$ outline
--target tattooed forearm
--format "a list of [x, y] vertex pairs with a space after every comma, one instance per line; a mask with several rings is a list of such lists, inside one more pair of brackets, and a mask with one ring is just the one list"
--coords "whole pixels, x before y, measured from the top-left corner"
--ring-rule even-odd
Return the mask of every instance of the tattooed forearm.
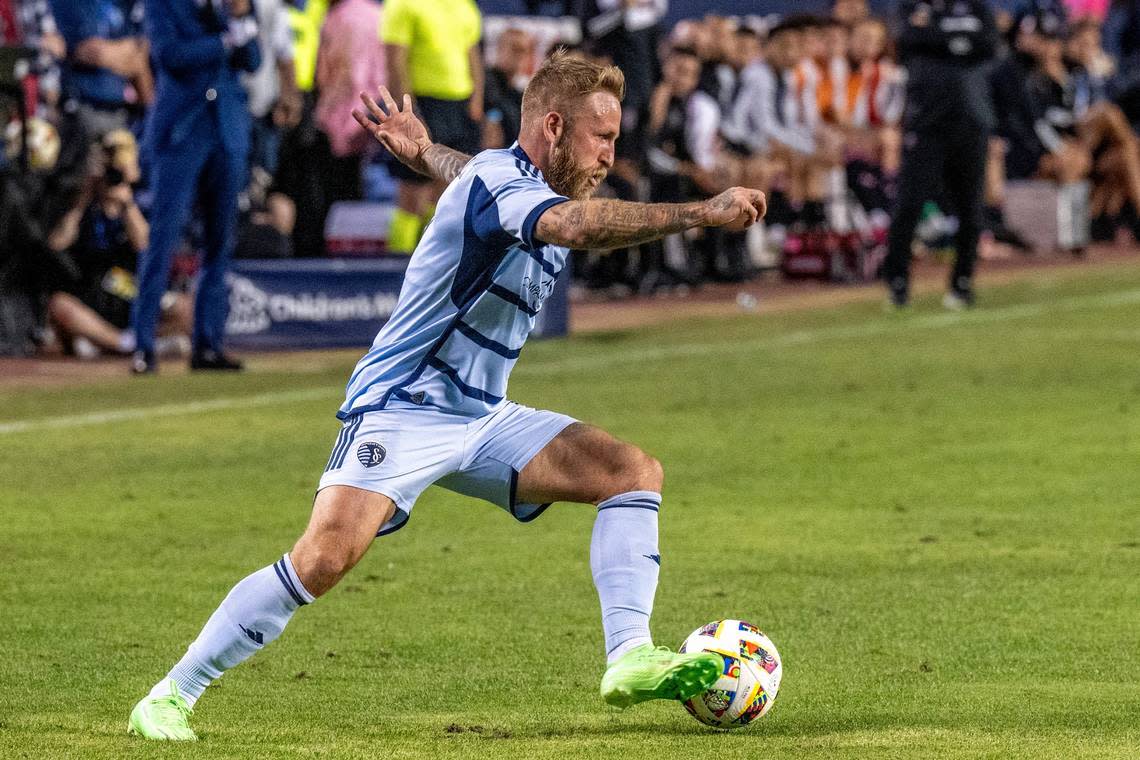
[[418, 159], [421, 166], [417, 169], [422, 173], [434, 179], [449, 183], [459, 174], [472, 157], [468, 155], [439, 144], [433, 143], [419, 153]]
[[705, 224], [707, 215], [705, 203], [698, 202], [679, 204], [647, 204], [605, 199], [601, 200], [571, 201], [554, 206], [541, 215], [535, 235], [542, 241], [575, 249], [610, 249], [636, 245]]

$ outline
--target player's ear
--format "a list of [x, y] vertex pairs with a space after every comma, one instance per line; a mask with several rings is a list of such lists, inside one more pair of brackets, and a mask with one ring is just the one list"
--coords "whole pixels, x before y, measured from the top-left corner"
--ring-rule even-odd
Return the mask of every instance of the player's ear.
[[565, 129], [565, 121], [559, 112], [551, 111], [546, 114], [543, 121], [543, 125], [544, 137], [552, 144], [557, 143], [562, 136]]

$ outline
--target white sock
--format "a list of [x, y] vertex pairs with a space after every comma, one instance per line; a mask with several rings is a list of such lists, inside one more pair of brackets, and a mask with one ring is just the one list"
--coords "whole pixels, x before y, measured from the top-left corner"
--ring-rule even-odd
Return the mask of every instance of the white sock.
[[177, 684], [180, 693], [192, 707], [211, 682], [221, 676], [223, 672], [247, 659], [279, 636], [298, 607], [315, 599], [302, 585], [293, 567], [289, 555], [285, 554], [281, 560], [246, 577], [233, 588], [207, 622], [184, 656], [151, 691], [151, 697], [169, 695], [171, 679]]
[[658, 511], [661, 501], [660, 493], [645, 491], [634, 491], [612, 497], [599, 504], [591, 542], [591, 570], [601, 605], [607, 660], [610, 664], [631, 649], [651, 642], [649, 623], [658, 579], [660, 560], [658, 545]]

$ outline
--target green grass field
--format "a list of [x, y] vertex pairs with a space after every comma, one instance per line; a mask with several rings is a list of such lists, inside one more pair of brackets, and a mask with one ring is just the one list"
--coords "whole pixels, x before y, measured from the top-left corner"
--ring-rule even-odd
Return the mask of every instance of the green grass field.
[[[785, 662], [784, 684], [771, 714], [745, 730], [721, 734], [697, 724], [675, 703], [650, 703], [622, 713], [602, 705], [596, 690], [603, 665], [598, 609], [587, 565], [591, 508], [559, 504], [534, 524], [520, 525], [490, 506], [432, 489], [420, 500], [409, 527], [378, 544], [341, 586], [297, 615], [283, 638], [207, 692], [194, 717], [202, 741], [192, 746], [152, 746], [124, 735], [129, 708], [183, 651], [233, 582], [286, 551], [306, 523], [312, 492], [339, 427], [333, 415], [354, 357], [301, 359], [287, 372], [276, 359], [254, 359], [254, 371], [235, 377], [168, 376], [67, 389], [6, 391], [0, 398], [0, 757], [550, 757], [554, 758], [1139, 757], [1140, 738], [1140, 266], [1119, 267], [984, 291], [984, 306], [969, 314], [945, 314], [928, 298], [906, 315], [883, 315], [877, 303], [804, 313], [741, 317], [530, 345], [512, 381], [513, 398], [590, 420], [656, 454], [666, 467], [661, 580], [653, 626], [659, 642], [675, 645], [706, 620], [737, 616], [759, 624], [777, 643]], [[122, 409], [152, 412], [122, 419]]]

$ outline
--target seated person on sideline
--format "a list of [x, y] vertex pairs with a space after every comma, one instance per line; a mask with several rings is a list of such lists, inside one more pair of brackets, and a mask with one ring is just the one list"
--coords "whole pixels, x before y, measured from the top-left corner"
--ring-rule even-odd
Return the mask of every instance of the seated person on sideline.
[[819, 123], [815, 91], [809, 86], [797, 87], [797, 68], [802, 58], [803, 29], [813, 22], [793, 16], [772, 28], [764, 47], [764, 57], [753, 61], [742, 72], [738, 94], [721, 133], [729, 140], [749, 153], [747, 174], [761, 187], [767, 188], [778, 178], [783, 177], [793, 214], [809, 224], [824, 222], [823, 201], [826, 195], [827, 173], [840, 163], [842, 146], [836, 131]]
[[[724, 171], [718, 172], [720, 109], [712, 96], [698, 88], [701, 71], [701, 62], [695, 50], [676, 46], [668, 53], [663, 65], [663, 80], [656, 88], [651, 98], [646, 136], [648, 176], [651, 202], [679, 203], [722, 190]], [[703, 267], [695, 262], [689, 244], [680, 233], [648, 245], [641, 290], [652, 292], [661, 286], [680, 283], [693, 284], [700, 279]]]
[[[65, 351], [74, 353], [81, 358], [92, 358], [100, 353], [127, 355], [135, 349], [134, 334], [128, 329], [131, 304], [137, 291], [134, 275], [138, 254], [147, 247], [149, 225], [135, 202], [132, 186], [139, 178], [137, 149], [133, 136], [124, 129], [108, 133], [100, 142], [101, 174], [91, 177], [76, 203], [49, 235], [48, 244], [52, 250], [69, 255], [78, 273], [78, 281], [67, 289], [53, 293], [48, 302], [48, 318]], [[187, 295], [169, 292], [164, 295], [161, 331], [164, 337], [175, 339], [161, 341], [165, 351], [187, 343], [190, 326], [190, 302]]]
[[1079, 67], [1075, 70], [1064, 58], [1064, 40], [1069, 34], [1062, 24], [1053, 29], [1043, 27], [1041, 40], [1036, 49], [1036, 69], [1029, 75], [1028, 89], [1036, 110], [1039, 137], [1046, 151], [1039, 159], [1037, 174], [1064, 184], [1090, 178], [1094, 181], [1090, 209], [1093, 216], [1103, 214], [1118, 215], [1126, 202], [1140, 215], [1140, 143], [1119, 108], [1107, 100], [1096, 101]]

